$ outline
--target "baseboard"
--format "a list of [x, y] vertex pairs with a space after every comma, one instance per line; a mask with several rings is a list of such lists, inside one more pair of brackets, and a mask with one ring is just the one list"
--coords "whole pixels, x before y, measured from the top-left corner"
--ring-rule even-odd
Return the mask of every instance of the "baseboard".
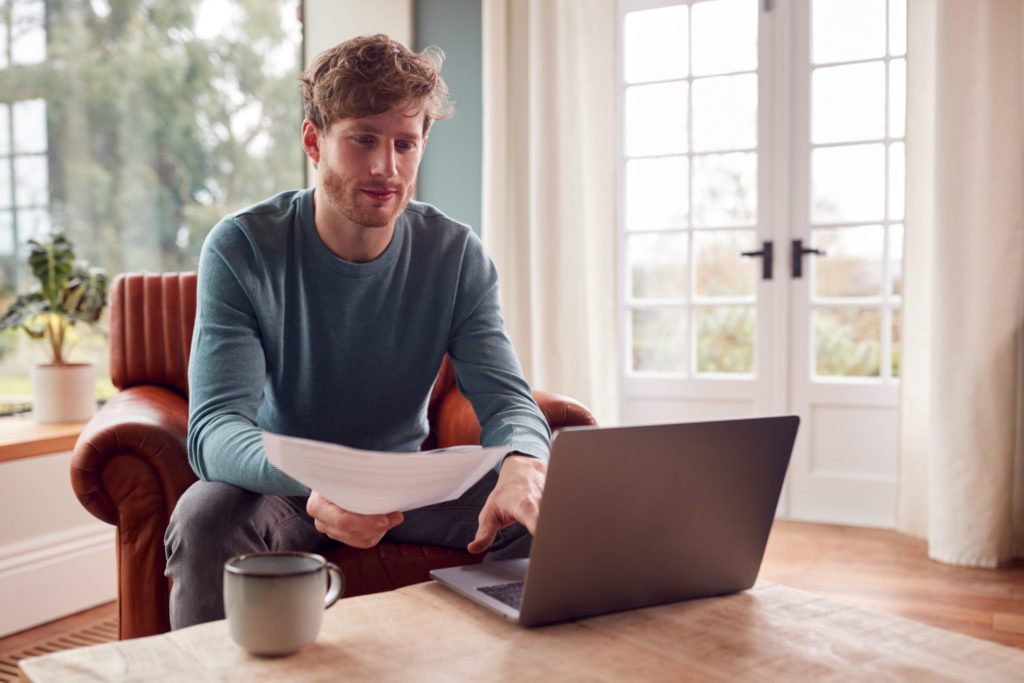
[[0, 637], [60, 618], [109, 601], [116, 599], [116, 575], [115, 530], [108, 525], [97, 522], [17, 543], [0, 546]]

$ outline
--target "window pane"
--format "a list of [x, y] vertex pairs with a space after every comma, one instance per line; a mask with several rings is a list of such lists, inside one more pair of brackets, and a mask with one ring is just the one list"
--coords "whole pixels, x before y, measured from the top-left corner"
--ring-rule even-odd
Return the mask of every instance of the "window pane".
[[633, 159], [626, 164], [626, 220], [628, 230], [645, 230], [684, 227], [688, 224], [688, 161], [686, 157], [668, 157], [652, 159]]
[[804, 257], [812, 259], [813, 266], [815, 295], [819, 297], [854, 297], [879, 296], [882, 291], [884, 232], [882, 226], [858, 226], [848, 228], [818, 229], [812, 230], [812, 246], [825, 252], [825, 256], [817, 255]]
[[625, 80], [630, 83], [685, 78], [688, 73], [688, 7], [684, 5], [627, 13], [624, 22], [624, 66]]
[[[0, 211], [0, 256], [12, 256], [15, 252], [16, 248], [15, 239], [12, 222], [13, 216], [9, 211]], [[13, 276], [13, 270], [3, 273], [3, 279], [7, 279]]]
[[878, 377], [880, 373], [881, 325], [879, 311], [873, 308], [836, 307], [828, 308], [814, 308], [813, 317], [816, 359], [815, 371], [818, 376]]
[[626, 144], [626, 155], [637, 156], [681, 153], [687, 151], [687, 105], [688, 85], [685, 81], [632, 87], [627, 89], [625, 98]]
[[885, 192], [885, 147], [881, 144], [817, 148], [812, 153], [812, 221], [817, 222], [855, 222], [869, 220], [879, 220], [883, 217]]
[[14, 64], [21, 65], [37, 64], [45, 60], [46, 55], [45, 6], [44, 0], [14, 0], [10, 3], [11, 15], [11, 60]]
[[698, 2], [692, 8], [693, 74], [699, 76], [753, 70], [757, 68], [758, 43], [757, 38], [759, 10], [759, 0], [717, 0], [713, 2]]
[[885, 65], [882, 61], [862, 64], [817, 68], [812, 72], [812, 141], [816, 143], [841, 142], [882, 138], [885, 133]]
[[47, 160], [44, 155], [34, 155], [30, 156], [19, 156], [14, 158], [15, 188], [15, 201], [18, 206], [31, 207], [45, 205], [48, 199], [49, 182]]
[[812, 15], [812, 62], [817, 63], [840, 62], [883, 57], [886, 49], [886, 0], [813, 0], [811, 7]]
[[7, 155], [11, 153], [11, 144], [9, 128], [10, 124], [10, 107], [6, 104], [0, 104], [0, 155]]
[[693, 225], [704, 227], [753, 225], [755, 221], [757, 201], [756, 190], [756, 172], [757, 156], [753, 153], [735, 153], [731, 154], [696, 156], [693, 161]]
[[696, 311], [697, 335], [697, 371], [704, 373], [742, 373], [749, 374], [753, 372], [755, 321], [755, 310], [753, 306], [718, 306], [707, 308], [701, 308]]
[[12, 206], [13, 196], [11, 184], [12, 180], [11, 158], [0, 158], [0, 209], [7, 209]]
[[666, 307], [653, 309], [635, 309], [632, 314], [632, 370], [640, 372], [686, 373], [688, 369], [687, 320], [687, 307]]
[[688, 296], [687, 233], [682, 233], [661, 235], [657, 234], [629, 235], [627, 242], [627, 255], [630, 277], [630, 295], [637, 299], [676, 299], [685, 300]]
[[741, 252], [756, 250], [756, 232], [752, 230], [701, 230], [694, 232], [694, 257], [696, 273], [695, 291], [696, 295], [705, 297], [740, 296], [754, 296], [756, 289], [757, 278], [760, 272], [760, 260], [740, 256]]
[[[9, 56], [0, 87], [0, 117], [0, 310], [35, 282], [25, 261], [27, 239], [59, 227], [73, 240], [77, 256], [114, 274], [128, 270], [172, 271], [196, 269], [199, 249], [207, 233], [223, 215], [287, 189], [305, 186], [304, 159], [297, 133], [303, 115], [299, 88], [302, 36], [295, 1], [182, 0], [174, 3], [85, 2], [90, 21], [84, 21], [82, 2], [7, 1], [11, 14], [0, 12], [0, 37], [12, 35], [3, 52]], [[20, 334], [0, 343], [0, 395], [27, 394], [29, 366], [45, 359], [45, 347]], [[105, 375], [108, 359], [107, 344], [84, 329], [70, 359], [97, 364], [97, 375]]]
[[754, 73], [745, 75], [699, 79], [693, 82], [693, 145], [695, 151], [719, 151], [754, 148], [757, 142], [757, 77]]
[[18, 101], [13, 105], [15, 153], [19, 154], [30, 153], [46, 153], [48, 146], [46, 122], [46, 101], [41, 99]]

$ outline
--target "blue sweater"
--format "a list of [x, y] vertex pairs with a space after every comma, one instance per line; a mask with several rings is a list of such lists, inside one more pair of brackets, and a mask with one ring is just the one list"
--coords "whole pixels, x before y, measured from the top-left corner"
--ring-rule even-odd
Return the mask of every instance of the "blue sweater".
[[189, 367], [190, 393], [188, 452], [191, 465], [201, 479], [225, 481], [259, 493], [305, 496], [309, 489], [266, 462], [259, 429], [373, 450], [416, 451], [428, 432], [427, 403], [432, 385], [446, 351], [454, 364], [459, 388], [471, 402], [482, 426], [480, 441], [485, 446], [497, 445], [547, 459], [550, 437], [548, 425], [531, 396], [500, 315], [497, 271], [473, 231], [428, 205], [412, 202], [396, 222], [392, 243], [375, 261], [357, 264], [344, 261], [328, 250], [316, 231], [313, 218], [313, 189], [283, 193], [223, 219], [208, 235], [199, 261], [197, 316]]

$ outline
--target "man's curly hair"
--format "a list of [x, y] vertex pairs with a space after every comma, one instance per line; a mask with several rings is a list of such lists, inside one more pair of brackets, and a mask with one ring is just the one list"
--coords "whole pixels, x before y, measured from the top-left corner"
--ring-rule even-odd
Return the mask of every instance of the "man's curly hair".
[[305, 116], [324, 132], [334, 120], [345, 118], [360, 118], [382, 114], [405, 102], [422, 103], [425, 116], [423, 134], [427, 133], [432, 121], [452, 116], [453, 110], [447, 86], [440, 74], [444, 53], [439, 48], [429, 47], [419, 54], [382, 34], [351, 39], [319, 54], [302, 75], [301, 80]]

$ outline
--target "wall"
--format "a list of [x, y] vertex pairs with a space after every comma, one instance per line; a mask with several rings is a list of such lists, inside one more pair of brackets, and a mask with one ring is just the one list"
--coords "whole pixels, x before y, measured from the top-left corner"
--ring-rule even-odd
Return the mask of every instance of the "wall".
[[455, 117], [434, 123], [419, 173], [418, 198], [436, 206], [453, 218], [471, 225], [479, 235], [481, 222], [483, 123], [482, 100], [482, 8], [480, 0], [417, 0], [415, 4], [415, 49], [419, 51], [432, 44], [444, 50], [446, 58], [442, 72], [455, 103]]
[[113, 527], [97, 520], [80, 505], [72, 490], [69, 477], [70, 451], [9, 462], [0, 463], [0, 637], [115, 599], [116, 591], [115, 531]]

